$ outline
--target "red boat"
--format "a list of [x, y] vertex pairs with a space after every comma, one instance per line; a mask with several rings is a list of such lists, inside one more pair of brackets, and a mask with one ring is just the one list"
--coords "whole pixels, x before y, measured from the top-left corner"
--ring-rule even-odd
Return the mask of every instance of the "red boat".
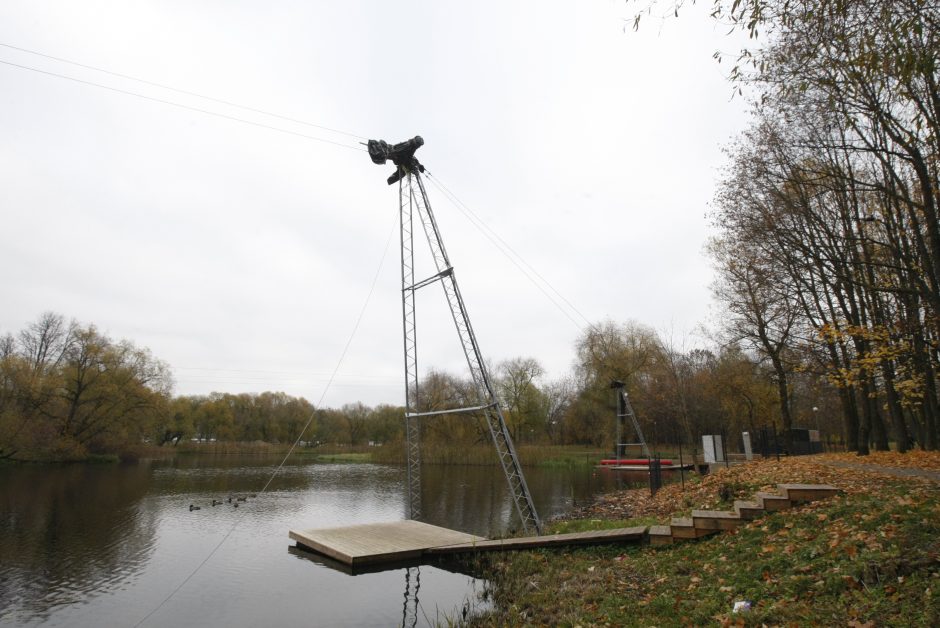
[[[650, 460], [646, 458], [630, 459], [621, 458], [623, 459], [603, 459], [598, 463], [603, 466], [608, 466], [612, 465], [617, 466], [625, 465], [634, 466], [648, 466]], [[662, 466], [669, 466], [673, 465], [673, 460], [669, 459], [661, 459], [660, 462]]]

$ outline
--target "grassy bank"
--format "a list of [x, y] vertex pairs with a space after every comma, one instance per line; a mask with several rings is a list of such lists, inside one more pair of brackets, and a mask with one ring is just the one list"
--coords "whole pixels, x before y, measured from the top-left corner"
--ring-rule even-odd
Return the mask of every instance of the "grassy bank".
[[[919, 478], [900, 479], [874, 473], [825, 466], [820, 460], [795, 459], [763, 462], [724, 470], [695, 483], [665, 487], [654, 500], [641, 490], [613, 494], [568, 521], [554, 522], [552, 532], [668, 521], [668, 516], [695, 508], [715, 508], [781, 482], [829, 482], [845, 490], [839, 497], [766, 516], [739, 529], [716, 537], [659, 548], [618, 546], [492, 555], [483, 565], [490, 582], [494, 611], [471, 622], [476, 625], [621, 625], [625, 626], [776, 625], [922, 626], [940, 625], [940, 505], [938, 485]], [[731, 613], [735, 601], [750, 601], [749, 613]]]
[[108, 465], [123, 462], [134, 462], [146, 458], [152, 459], [173, 457], [174, 453], [166, 449], [146, 444], [141, 444], [134, 446], [128, 447], [118, 453], [90, 453], [86, 451], [46, 452], [42, 455], [31, 456], [27, 454], [13, 457], [0, 459], [0, 463], [11, 466], [25, 464], [29, 465], [40, 464], [85, 464], [96, 465], [103, 464]]
[[[275, 444], [262, 441], [241, 442], [235, 441], [223, 441], [203, 442], [185, 441], [170, 449], [179, 454], [186, 455], [197, 454], [220, 455], [262, 455], [285, 454], [290, 450], [290, 444]], [[300, 454], [306, 451], [299, 448], [294, 453]]]
[[[518, 455], [525, 466], [568, 468], [591, 468], [610, 453], [597, 448], [571, 445], [522, 445], [516, 447]], [[405, 464], [405, 447], [401, 442], [372, 447], [359, 446], [323, 445], [315, 448], [299, 447], [294, 449], [292, 456], [335, 462], [371, 462], [387, 464]], [[432, 465], [471, 465], [490, 466], [498, 463], [492, 443], [486, 442], [474, 445], [458, 444], [422, 443], [421, 448], [422, 463]], [[260, 441], [250, 442], [182, 442], [176, 447], [167, 446], [159, 449], [169, 455], [181, 454], [186, 455], [200, 454], [213, 455], [264, 455], [287, 454], [291, 444], [273, 444]], [[664, 458], [674, 454], [663, 452]]]
[[[516, 447], [520, 460], [527, 466], [560, 467], [589, 467], [595, 465], [605, 454], [599, 449], [577, 446], [522, 445]], [[422, 443], [421, 456], [423, 464], [444, 465], [492, 465], [498, 463], [493, 445], [488, 442], [474, 445], [458, 444]], [[405, 464], [405, 447], [400, 443], [381, 446], [374, 449], [373, 461], [394, 464]]]
[[[217, 441], [219, 442], [184, 442], [175, 447], [167, 447], [163, 448], [180, 455], [286, 455], [291, 449], [291, 443], [283, 443], [273, 444], [262, 441], [244, 442], [239, 442]], [[376, 448], [364, 446], [339, 446], [324, 445], [316, 447], [306, 447], [298, 446], [293, 449], [291, 456], [312, 459], [322, 459], [330, 461], [345, 461], [366, 462], [370, 461]]]
[[[291, 443], [270, 443], [262, 441], [214, 441], [210, 442], [182, 441], [178, 444], [161, 446], [141, 444], [120, 454], [66, 458], [62, 457], [38, 462], [75, 462], [130, 461], [148, 458], [171, 458], [178, 455], [200, 455], [217, 456], [236, 455], [247, 456], [286, 455], [291, 449]], [[297, 446], [290, 456], [327, 462], [371, 462], [389, 464], [405, 464], [405, 449], [403, 443], [389, 443], [381, 446], [365, 446], [323, 445], [316, 447]], [[516, 448], [520, 458], [525, 466], [569, 468], [592, 467], [609, 453], [596, 448], [579, 446], [523, 445]], [[422, 463], [432, 465], [472, 465], [489, 466], [498, 463], [492, 444], [488, 442], [474, 445], [456, 444], [422, 443], [421, 449]]]

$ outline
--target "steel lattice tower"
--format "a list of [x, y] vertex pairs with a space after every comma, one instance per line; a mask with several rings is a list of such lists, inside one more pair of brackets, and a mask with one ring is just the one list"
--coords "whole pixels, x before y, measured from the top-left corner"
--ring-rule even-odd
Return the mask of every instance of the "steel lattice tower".
[[[484, 362], [449, 258], [429, 201], [421, 174], [425, 170], [414, 157], [414, 151], [423, 144], [423, 139], [417, 138], [390, 147], [385, 141], [369, 141], [369, 151], [375, 164], [391, 159], [398, 168], [388, 180], [389, 184], [399, 182], [403, 328], [406, 390], [405, 430], [407, 454], [408, 498], [408, 514], [411, 519], [421, 519], [421, 493], [420, 420], [425, 417], [461, 413], [481, 415], [485, 419], [523, 527], [528, 532], [541, 533], [541, 525], [499, 403]], [[436, 283], [441, 283], [473, 381], [477, 397], [474, 405], [438, 411], [422, 411], [418, 406], [419, 377], [417, 363], [417, 334], [415, 298], [416, 291]], [[423, 230], [436, 270], [434, 275], [415, 281], [415, 227]]]

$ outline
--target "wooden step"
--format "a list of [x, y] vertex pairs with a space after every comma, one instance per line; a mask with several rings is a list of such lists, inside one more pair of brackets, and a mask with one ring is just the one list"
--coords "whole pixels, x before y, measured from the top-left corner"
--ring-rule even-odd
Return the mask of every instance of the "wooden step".
[[765, 510], [761, 505], [756, 502], [736, 500], [734, 503], [735, 512], [739, 515], [741, 519], [748, 520], [752, 520], [760, 517], [766, 514]]
[[837, 488], [831, 485], [815, 484], [778, 484], [777, 489], [793, 503], [804, 502], [808, 502], [835, 496], [838, 492]]
[[792, 504], [788, 497], [773, 493], [763, 492], [757, 492], [755, 496], [756, 501], [760, 507], [767, 511], [778, 511], [790, 508]]
[[723, 511], [693, 510], [691, 514], [694, 527], [698, 529], [709, 530], [729, 530], [734, 529], [743, 524], [744, 522], [736, 512]]
[[769, 512], [779, 511], [789, 508], [794, 504], [835, 496], [839, 491], [835, 486], [817, 484], [778, 484], [779, 493], [759, 492], [755, 494], [753, 501], [734, 501], [734, 511], [693, 510], [689, 518], [672, 518], [670, 526], [652, 526], [646, 534], [651, 545], [660, 545], [671, 544], [677, 540], [701, 538], [724, 530], [732, 530], [749, 521], [760, 517]]
[[648, 531], [648, 538], [651, 545], [671, 545], [673, 542], [672, 532], [670, 526], [662, 525], [657, 525], [655, 526], [651, 526]]
[[673, 518], [670, 527], [673, 539], [694, 539], [716, 533], [718, 529], [707, 529], [699, 528], [695, 526], [692, 518]]

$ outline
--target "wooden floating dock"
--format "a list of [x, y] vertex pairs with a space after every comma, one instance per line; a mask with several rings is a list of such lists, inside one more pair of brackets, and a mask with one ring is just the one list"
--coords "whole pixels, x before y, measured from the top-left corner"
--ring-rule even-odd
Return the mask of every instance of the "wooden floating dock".
[[358, 567], [383, 563], [397, 563], [426, 557], [493, 551], [505, 551], [577, 545], [643, 541], [647, 527], [635, 527], [539, 536], [490, 540], [485, 538], [416, 521], [407, 521], [357, 525], [349, 527], [290, 531], [289, 536], [301, 546], [324, 555], [349, 566]]
[[299, 544], [350, 566], [359, 566], [387, 562], [397, 562], [420, 558], [429, 548], [472, 543], [485, 540], [481, 537], [412, 520], [393, 522], [357, 525], [338, 528], [315, 529], [300, 531], [290, 531], [289, 536]]

